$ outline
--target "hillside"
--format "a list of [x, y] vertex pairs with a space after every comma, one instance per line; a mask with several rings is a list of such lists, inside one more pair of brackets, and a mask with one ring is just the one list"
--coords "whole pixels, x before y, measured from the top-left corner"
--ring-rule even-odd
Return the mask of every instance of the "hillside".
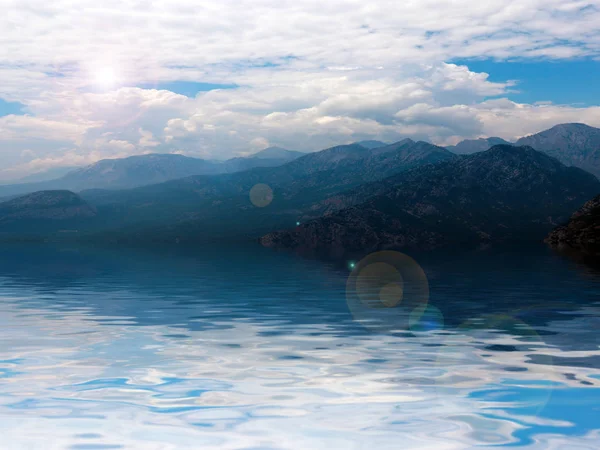
[[550, 229], [560, 223], [589, 198], [600, 192], [600, 183], [594, 176], [579, 169], [565, 166], [555, 159], [527, 147], [517, 147], [500, 145], [485, 152], [455, 158], [435, 165], [419, 167], [377, 183], [363, 186], [341, 197], [359, 197], [365, 189], [371, 197], [361, 204], [333, 212], [324, 217], [310, 221], [291, 230], [267, 234], [261, 241], [266, 246], [310, 249], [315, 250], [340, 249], [344, 251], [359, 251], [395, 247], [433, 248], [456, 245], [475, 245], [485, 243], [533, 240], [541, 240]]

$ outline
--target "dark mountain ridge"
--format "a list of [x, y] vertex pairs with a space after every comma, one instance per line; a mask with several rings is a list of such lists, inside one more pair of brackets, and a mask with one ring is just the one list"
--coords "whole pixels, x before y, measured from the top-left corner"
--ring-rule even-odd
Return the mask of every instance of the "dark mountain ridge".
[[528, 147], [517, 147], [500, 145], [484, 152], [454, 158], [435, 165], [422, 166], [379, 182], [362, 186], [352, 192], [341, 194], [342, 198], [361, 198], [360, 191], [367, 190], [369, 199], [360, 204], [339, 210], [301, 225], [292, 230], [270, 233], [260, 240], [265, 246], [325, 250], [360, 251], [380, 248], [405, 247], [432, 248], [455, 245], [473, 245], [507, 241], [541, 240], [547, 232], [586, 200], [600, 191], [600, 182], [592, 175], [580, 169], [565, 166], [555, 159]]
[[[136, 224], [169, 223], [174, 226], [183, 221], [194, 222], [197, 227], [207, 227], [209, 222], [221, 231], [227, 228], [239, 230], [242, 216], [247, 233], [257, 227], [263, 231], [305, 219], [305, 215], [311, 213], [311, 209], [322, 200], [347, 189], [403, 171], [421, 164], [427, 164], [455, 157], [445, 149], [422, 142], [415, 142], [408, 140], [387, 147], [369, 150], [357, 145], [339, 146], [306, 155], [287, 164], [273, 168], [257, 168], [244, 172], [213, 176], [195, 176], [125, 191], [83, 191], [82, 197], [97, 207], [101, 216], [111, 218], [114, 227]], [[258, 208], [250, 202], [249, 194], [255, 185], [267, 185], [274, 192], [273, 201], [264, 209]]]

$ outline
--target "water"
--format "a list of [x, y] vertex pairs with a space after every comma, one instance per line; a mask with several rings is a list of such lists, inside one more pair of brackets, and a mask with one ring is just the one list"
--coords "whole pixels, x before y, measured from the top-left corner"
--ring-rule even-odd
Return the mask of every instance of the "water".
[[[255, 247], [140, 250], [14, 246], [1, 249], [0, 279], [0, 449], [447, 449], [508, 447], [527, 448], [596, 449], [600, 447], [600, 274], [553, 255], [544, 249], [519, 252], [412, 255], [424, 269], [430, 292], [427, 306], [402, 313], [400, 307], [372, 309], [352, 303], [354, 283], [349, 268]], [[388, 282], [386, 295], [398, 288]], [[407, 278], [404, 295], [409, 295]]]

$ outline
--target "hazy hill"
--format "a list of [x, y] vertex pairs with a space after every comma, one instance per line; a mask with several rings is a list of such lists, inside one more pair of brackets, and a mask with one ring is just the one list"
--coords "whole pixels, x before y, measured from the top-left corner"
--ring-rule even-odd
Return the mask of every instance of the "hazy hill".
[[600, 176], [600, 129], [583, 124], [577, 123], [563, 124], [555, 126], [548, 130], [529, 136], [522, 138], [517, 141], [516, 145], [527, 145], [544, 152], [556, 158], [565, 164], [579, 167], [592, 173], [597, 176]]
[[96, 210], [74, 193], [69, 191], [40, 191], [0, 203], [0, 235], [4, 232], [37, 233], [41, 234], [63, 228], [76, 229], [79, 225], [88, 226], [96, 216]]
[[35, 183], [45, 181], [54, 180], [63, 176], [79, 168], [75, 166], [70, 166], [66, 167], [58, 167], [52, 168], [36, 173], [25, 176], [19, 179], [6, 184], [13, 184]]
[[173, 154], [148, 154], [119, 159], [112, 159], [102, 160], [89, 166], [74, 171], [61, 178], [61, 182], [77, 191], [85, 189], [101, 188], [120, 189], [152, 184], [163, 182], [171, 179], [184, 177], [202, 173], [218, 173], [218, 163], [210, 161]]
[[358, 197], [364, 191], [373, 196], [361, 204], [340, 210], [287, 231], [268, 234], [261, 240], [264, 245], [318, 250], [339, 249], [346, 251], [358, 251], [389, 247], [406, 247], [431, 248], [452, 245], [470, 245], [503, 241], [541, 240], [550, 229], [560, 223], [588, 199], [600, 191], [600, 182], [592, 175], [575, 167], [567, 167], [555, 159], [528, 147], [517, 147], [500, 145], [485, 152], [454, 158], [436, 165], [422, 166], [374, 184], [365, 185], [341, 197]]
[[254, 154], [248, 156], [247, 158], [254, 159], [262, 159], [281, 160], [287, 162], [291, 161], [298, 158], [306, 155], [306, 153], [284, 149], [284, 148], [273, 146], [265, 149]]
[[0, 197], [8, 197], [43, 190], [67, 189], [78, 192], [89, 189], [125, 189], [154, 184], [195, 175], [206, 175], [238, 172], [258, 167], [272, 167], [284, 164], [304, 154], [297, 152], [293, 152], [282, 149], [266, 149], [265, 152], [246, 158], [235, 158], [225, 161], [218, 161], [198, 159], [176, 154], [151, 154], [134, 156], [126, 158], [102, 160], [88, 166], [71, 171], [59, 178], [33, 183], [23, 183], [0, 186]]
[[447, 146], [446, 148], [450, 151], [457, 154], [473, 154], [473, 153], [485, 151], [496, 145], [512, 145], [511, 143], [501, 138], [497, 137], [491, 137], [489, 138], [483, 138], [467, 140], [463, 140], [454, 146]]

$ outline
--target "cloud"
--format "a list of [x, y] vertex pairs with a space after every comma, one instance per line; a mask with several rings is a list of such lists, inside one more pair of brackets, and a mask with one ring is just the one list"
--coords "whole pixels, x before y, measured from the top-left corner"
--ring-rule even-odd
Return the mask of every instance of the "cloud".
[[[0, 163], [14, 175], [33, 165], [87, 163], [97, 159], [148, 152], [179, 152], [195, 156], [224, 158], [246, 153], [267, 144], [310, 151], [367, 137], [391, 141], [407, 136], [443, 143], [489, 134], [513, 138], [565, 121], [581, 121], [600, 126], [598, 108], [577, 108], [561, 105], [520, 105], [505, 99], [515, 87], [515, 82], [491, 83], [488, 74], [472, 72], [467, 66], [444, 63], [457, 58], [554, 59], [600, 56], [600, 2], [575, 0], [492, 0], [484, 2], [423, 0], [418, 2], [338, 0], [319, 2], [312, 0], [272, 0], [177, 1], [96, 2], [82, 0], [76, 8], [67, 0], [48, 2], [25, 0], [8, 5], [0, 19], [0, 99], [25, 104], [25, 115], [0, 117]], [[230, 85], [238, 88], [202, 92], [193, 98], [158, 88], [177, 80]], [[110, 81], [100, 75], [112, 73]], [[157, 86], [154, 90], [135, 86]]]

